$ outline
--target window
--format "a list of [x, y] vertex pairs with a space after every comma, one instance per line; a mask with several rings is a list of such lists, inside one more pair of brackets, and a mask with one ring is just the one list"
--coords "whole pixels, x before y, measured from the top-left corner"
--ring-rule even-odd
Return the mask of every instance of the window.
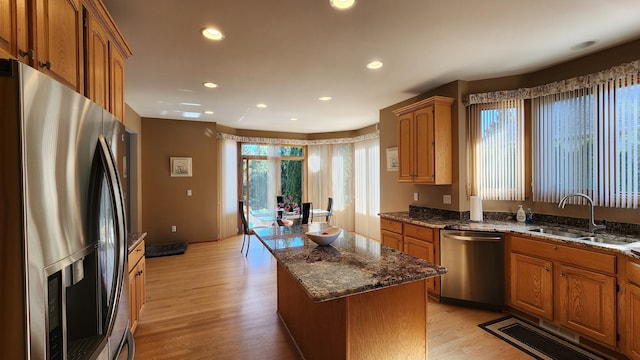
[[637, 208], [640, 173], [640, 87], [637, 83], [637, 74], [623, 79], [612, 80], [589, 87], [561, 93], [542, 96], [533, 99], [534, 139], [534, 168], [538, 170], [534, 177], [534, 201], [557, 202], [565, 194], [577, 192], [588, 194], [597, 206], [629, 208]]
[[485, 200], [523, 200], [525, 195], [524, 184], [525, 167], [524, 136], [524, 100], [506, 100], [488, 104], [477, 104], [469, 106], [469, 136], [470, 160], [471, 168], [469, 173], [471, 180], [471, 193], [479, 196]]
[[245, 143], [241, 145], [243, 174], [242, 181], [243, 197], [249, 206], [249, 220], [253, 223], [259, 223], [261, 218], [268, 223], [271, 219], [273, 212], [277, 205], [275, 201], [277, 195], [283, 195], [292, 196], [295, 203], [301, 204], [304, 199], [304, 146], [287, 146]]

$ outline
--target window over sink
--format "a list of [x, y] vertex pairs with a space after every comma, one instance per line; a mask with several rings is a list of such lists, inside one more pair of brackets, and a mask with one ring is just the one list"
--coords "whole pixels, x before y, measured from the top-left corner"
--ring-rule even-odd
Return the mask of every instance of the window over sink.
[[[471, 192], [485, 199], [500, 200], [523, 200], [526, 193], [532, 191], [534, 201], [556, 203], [564, 194], [577, 192], [589, 195], [597, 206], [637, 209], [640, 198], [640, 60], [599, 72], [535, 87], [467, 95], [465, 99], [469, 121], [469, 175]], [[517, 104], [524, 104], [520, 111]], [[526, 168], [530, 162], [532, 170]]]

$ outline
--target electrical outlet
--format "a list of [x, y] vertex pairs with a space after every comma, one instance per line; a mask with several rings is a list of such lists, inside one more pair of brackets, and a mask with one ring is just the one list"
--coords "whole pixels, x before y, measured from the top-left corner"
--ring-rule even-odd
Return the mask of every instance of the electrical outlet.
[[172, 225], [171, 228], [171, 232], [175, 232], [174, 233], [177, 231], [177, 227], [174, 225]]
[[452, 202], [451, 195], [443, 195], [443, 204], [451, 204]]
[[413, 199], [414, 201], [418, 201], [419, 199], [419, 193], [415, 192], [413, 194]]
[[186, 191], [186, 195], [189, 197], [192, 196], [192, 191], [191, 189], [187, 189]]

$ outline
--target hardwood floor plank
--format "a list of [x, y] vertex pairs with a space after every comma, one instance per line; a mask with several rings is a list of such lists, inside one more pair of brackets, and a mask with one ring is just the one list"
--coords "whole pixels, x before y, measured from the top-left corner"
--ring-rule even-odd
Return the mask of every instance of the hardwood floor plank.
[[[138, 327], [134, 335], [136, 343], [136, 359], [240, 359], [291, 360], [300, 358], [294, 345], [277, 315], [276, 262], [258, 240], [253, 238], [248, 258], [240, 253], [242, 237], [236, 236], [216, 242], [190, 244], [183, 255], [146, 259], [146, 301]], [[479, 328], [478, 324], [502, 316], [498, 313], [464, 308], [429, 302], [428, 349], [430, 359], [529, 359], [530, 357]]]

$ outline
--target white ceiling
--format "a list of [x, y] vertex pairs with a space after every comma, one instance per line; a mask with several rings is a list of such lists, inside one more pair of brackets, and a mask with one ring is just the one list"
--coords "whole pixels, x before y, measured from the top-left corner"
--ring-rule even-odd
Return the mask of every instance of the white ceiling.
[[[443, 84], [456, 80], [476, 80], [530, 72], [620, 44], [640, 37], [640, 0], [447, 0], [358, 0], [355, 7], [347, 11], [334, 10], [326, 0], [103, 0], [135, 54], [126, 61], [126, 102], [142, 117], [185, 119], [183, 112], [215, 111], [213, 115], [203, 115], [197, 120], [214, 122], [234, 128], [310, 133], [358, 129], [378, 122], [379, 110]], [[216, 43], [201, 37], [201, 29], [213, 25], [225, 33], [225, 40]], [[384, 67], [374, 72], [364, 66], [373, 59], [384, 61]], [[581, 50], [571, 50], [573, 46], [591, 40], [597, 41], [594, 46]], [[201, 87], [206, 80], [220, 85], [215, 90]], [[319, 102], [319, 96], [332, 96], [332, 101]], [[267, 109], [256, 108], [257, 103], [267, 103]]]

